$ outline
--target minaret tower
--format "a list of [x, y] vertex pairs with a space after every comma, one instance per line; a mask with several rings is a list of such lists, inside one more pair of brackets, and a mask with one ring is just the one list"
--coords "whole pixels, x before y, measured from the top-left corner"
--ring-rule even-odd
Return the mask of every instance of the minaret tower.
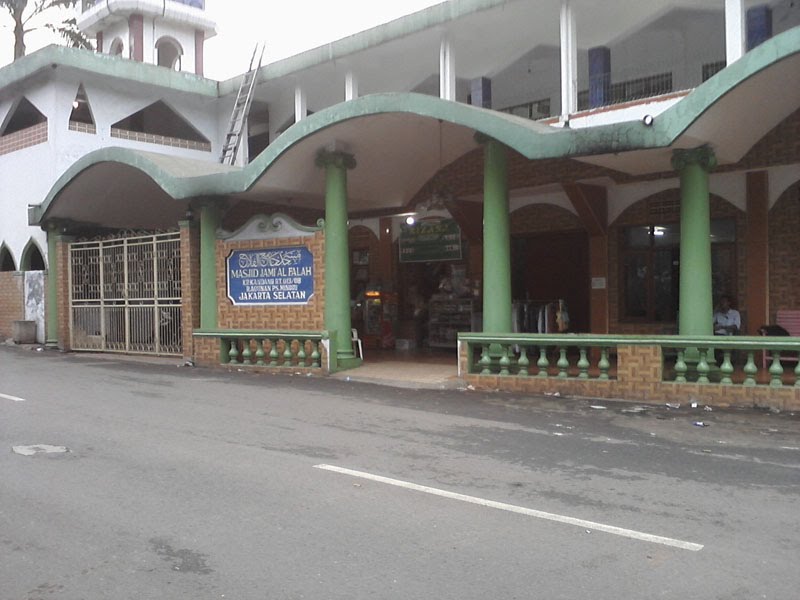
[[95, 38], [97, 51], [104, 54], [119, 55], [140, 62], [162, 66], [203, 76], [204, 41], [216, 34], [216, 25], [205, 13], [205, 0], [81, 0], [81, 12], [76, 25], [88, 36]]

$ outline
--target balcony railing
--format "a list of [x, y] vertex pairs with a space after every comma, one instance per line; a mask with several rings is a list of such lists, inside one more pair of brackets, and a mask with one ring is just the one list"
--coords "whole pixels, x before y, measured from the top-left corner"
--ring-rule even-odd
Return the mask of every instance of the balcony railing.
[[591, 78], [589, 89], [578, 93], [578, 109], [583, 110], [649, 98], [671, 93], [673, 89], [673, 77], [671, 72], [664, 72], [653, 75], [646, 76], [619, 82], [612, 82], [610, 74], [606, 74]]
[[[205, 10], [205, 0], [167, 0], [170, 2], [174, 2], [201, 9], [201, 10]], [[83, 13], [91, 9], [96, 5], [106, 0], [82, 0], [81, 5]]]
[[[695, 88], [726, 67], [726, 62], [713, 55], [703, 57], [696, 57], [687, 64], [676, 64], [668, 61], [650, 62], [625, 69], [615, 70], [613, 74], [606, 73], [589, 78], [588, 87], [578, 92], [578, 110], [583, 111], [649, 99]], [[531, 89], [530, 94], [534, 97], [539, 96], [539, 99], [497, 109], [504, 112], [533, 120], [546, 119], [555, 115], [559, 110], [557, 102], [553, 105], [555, 91], [551, 91], [551, 96], [541, 97], [548, 93], [545, 89]]]

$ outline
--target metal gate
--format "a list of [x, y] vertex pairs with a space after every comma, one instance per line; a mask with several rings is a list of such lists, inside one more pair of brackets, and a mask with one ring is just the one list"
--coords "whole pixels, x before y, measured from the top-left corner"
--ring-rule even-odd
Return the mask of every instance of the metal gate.
[[182, 355], [180, 233], [172, 233], [121, 238], [99, 241], [71, 243], [69, 253], [70, 316], [70, 337], [72, 350], [164, 355]]

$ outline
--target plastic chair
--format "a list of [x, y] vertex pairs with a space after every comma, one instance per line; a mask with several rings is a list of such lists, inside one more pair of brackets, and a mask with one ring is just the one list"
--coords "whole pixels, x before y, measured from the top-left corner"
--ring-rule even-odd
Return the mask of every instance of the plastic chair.
[[357, 357], [363, 360], [363, 351], [362, 340], [358, 336], [358, 331], [354, 327], [351, 331], [351, 338], [353, 346], [353, 350]]

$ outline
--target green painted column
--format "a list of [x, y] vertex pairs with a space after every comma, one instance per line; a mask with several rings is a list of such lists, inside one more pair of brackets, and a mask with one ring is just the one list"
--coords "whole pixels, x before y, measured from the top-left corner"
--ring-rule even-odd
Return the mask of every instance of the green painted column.
[[324, 313], [325, 328], [336, 336], [336, 355], [338, 368], [347, 368], [358, 365], [361, 361], [354, 355], [351, 338], [350, 287], [350, 265], [347, 215], [347, 170], [355, 168], [356, 162], [353, 156], [343, 152], [323, 150], [318, 153], [316, 163], [319, 168], [325, 169], [326, 178], [325, 201], [325, 299]]
[[218, 305], [216, 271], [216, 233], [221, 224], [220, 207], [216, 201], [209, 201], [200, 206], [200, 329], [215, 329], [217, 325], [217, 311]]
[[54, 347], [58, 346], [58, 325], [59, 321], [58, 308], [58, 267], [57, 252], [58, 234], [56, 226], [52, 225], [47, 228], [48, 259], [46, 303], [46, 346], [50, 347]]
[[510, 225], [507, 168], [507, 152], [505, 147], [494, 139], [481, 140], [484, 144], [484, 206], [483, 289], [483, 331], [489, 333], [510, 333], [512, 329], [512, 315], [510, 247]]
[[704, 146], [690, 150], [676, 150], [673, 155], [673, 167], [679, 172], [681, 193], [681, 210], [679, 325], [679, 335], [713, 335], [713, 317], [710, 222], [709, 173], [717, 163], [714, 154], [710, 147]]

